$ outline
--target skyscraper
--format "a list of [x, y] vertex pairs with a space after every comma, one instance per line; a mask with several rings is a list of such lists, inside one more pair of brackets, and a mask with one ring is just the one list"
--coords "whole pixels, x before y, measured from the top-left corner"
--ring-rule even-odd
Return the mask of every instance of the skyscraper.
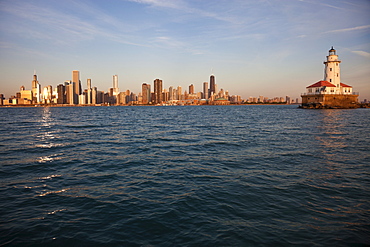
[[194, 94], [194, 85], [192, 84], [190, 85], [189, 86], [189, 94]]
[[80, 80], [79, 71], [75, 70], [73, 72], [72, 70], [72, 75], [73, 93], [73, 102], [71, 103], [70, 101], [70, 104], [77, 104], [79, 103], [79, 96], [81, 93], [81, 85]]
[[175, 100], [174, 99], [174, 91], [172, 86], [170, 86], [169, 89], [169, 101]]
[[65, 94], [65, 86], [63, 84], [59, 84], [57, 87], [57, 103], [60, 104], [64, 104], [66, 103]]
[[66, 93], [66, 103], [68, 104], [72, 104], [70, 105], [74, 104], [74, 93], [75, 83], [73, 82], [68, 82], [70, 83], [66, 84], [66, 89], [65, 87]]
[[207, 93], [209, 93], [208, 82], [204, 82], [203, 85], [203, 99], [207, 99], [209, 98], [209, 94]]
[[211, 93], [215, 94], [216, 92], [215, 80], [215, 76], [212, 74], [210, 77], [210, 94], [213, 94]]
[[158, 79], [155, 79], [154, 82], [154, 104], [161, 104], [162, 102], [162, 80]]
[[118, 81], [118, 75], [113, 75], [113, 96], [117, 96], [119, 94]]
[[92, 92], [91, 83], [91, 79], [87, 79], [87, 93], [86, 100], [87, 102], [85, 103], [89, 104], [92, 104]]
[[149, 104], [150, 101], [151, 103], [151, 93], [150, 84], [143, 83], [142, 86], [142, 104]]
[[180, 86], [178, 86], [176, 92], [176, 99], [178, 100], [182, 100], [182, 87]]
[[41, 87], [37, 79], [37, 76], [35, 72], [33, 76], [32, 87], [32, 91], [33, 103], [37, 103], [41, 102]]

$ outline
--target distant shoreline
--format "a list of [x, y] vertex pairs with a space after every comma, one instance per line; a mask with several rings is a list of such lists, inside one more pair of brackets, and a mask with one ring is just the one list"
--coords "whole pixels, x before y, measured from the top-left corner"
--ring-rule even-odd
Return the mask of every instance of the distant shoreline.
[[[103, 106], [108, 107], [125, 106], [129, 107], [134, 106], [221, 106], [219, 105], [206, 104], [200, 105], [148, 105], [137, 104], [129, 105], [109, 105], [105, 104], [85, 105], [79, 105], [59, 104], [33, 104], [31, 105], [1, 105], [0, 108], [14, 108], [35, 107], [99, 107]], [[246, 104], [236, 104], [222, 105], [225, 106], [239, 106], [246, 105], [244, 106], [261, 105], [300, 105], [300, 103], [294, 103], [290, 104], [282, 103], [248, 103]]]

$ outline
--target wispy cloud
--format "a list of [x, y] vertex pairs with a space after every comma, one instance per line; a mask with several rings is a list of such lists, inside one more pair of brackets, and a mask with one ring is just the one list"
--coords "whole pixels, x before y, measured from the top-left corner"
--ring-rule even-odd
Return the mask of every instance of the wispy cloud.
[[361, 56], [368, 58], [370, 58], [370, 53], [365, 51], [353, 51], [351, 52]]
[[[2, 32], [8, 32], [15, 33], [28, 39], [30, 38], [38, 40], [49, 40], [56, 44], [67, 45], [88, 40], [105, 38], [116, 42], [133, 45], [143, 46], [130, 36], [135, 28], [131, 28], [127, 25], [92, 7], [76, 2], [76, 6], [85, 14], [90, 14], [92, 20], [88, 21], [81, 18], [77, 15], [69, 14], [54, 8], [46, 7], [25, 2], [20, 3], [16, 2], [1, 2], [0, 7], [1, 11], [14, 16], [16, 21], [7, 26], [2, 26]], [[105, 26], [112, 26], [119, 27], [119, 32], [114, 32]]]
[[166, 48], [166, 49], [170, 48], [179, 52], [185, 52], [190, 53], [194, 55], [200, 55], [205, 53], [199, 49], [194, 48], [194, 47], [186, 42], [182, 41], [180, 41], [172, 37], [166, 36], [161, 36], [159, 37], [154, 37], [156, 38], [152, 39], [152, 43], [161, 48]]
[[314, 1], [304, 0], [300, 0], [298, 1], [302, 2], [318, 5], [330, 8], [341, 10], [348, 10], [348, 9], [341, 7], [340, 7], [337, 5], [333, 5], [329, 4], [319, 1]]
[[238, 24], [240, 24], [240, 20], [239, 19], [225, 13], [222, 14], [209, 11], [202, 9], [203, 8], [192, 7], [188, 2], [180, 0], [127, 0], [129, 1], [148, 5], [152, 7], [161, 8], [167, 8], [181, 11], [181, 12], [189, 14], [193, 14], [197, 16], [204, 17], [227, 22]]
[[360, 26], [348, 28], [333, 30], [325, 32], [323, 33], [332, 33], [347, 32], [356, 31], [360, 30], [369, 29], [370, 27], [370, 25], [362, 25], [364, 26]]

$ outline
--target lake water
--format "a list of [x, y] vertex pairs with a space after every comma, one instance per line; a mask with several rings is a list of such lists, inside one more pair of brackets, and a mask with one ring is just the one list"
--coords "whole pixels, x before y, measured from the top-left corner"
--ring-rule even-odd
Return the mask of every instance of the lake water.
[[106, 107], [54, 107], [0, 108], [0, 197], [0, 245], [55, 246], [306, 246], [364, 246], [370, 243], [370, 109], [336, 110], [304, 110], [290, 105], [264, 106], [248, 106]]

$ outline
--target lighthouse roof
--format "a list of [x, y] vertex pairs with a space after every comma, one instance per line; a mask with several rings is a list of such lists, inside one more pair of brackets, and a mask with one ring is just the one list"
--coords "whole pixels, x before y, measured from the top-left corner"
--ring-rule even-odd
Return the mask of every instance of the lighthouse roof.
[[320, 87], [324, 87], [322, 86], [331, 87], [337, 87], [331, 83], [327, 81], [321, 81], [317, 82], [305, 88]]
[[343, 87], [347, 87], [352, 88], [352, 86], [347, 85], [343, 83], [340, 83], [340, 86]]
[[[317, 82], [305, 88], [321, 87], [325, 86], [326, 87], [336, 87], [335, 85], [327, 81], [321, 81]], [[340, 87], [345, 87], [352, 88], [352, 86], [346, 85], [348, 84], [340, 83]]]

